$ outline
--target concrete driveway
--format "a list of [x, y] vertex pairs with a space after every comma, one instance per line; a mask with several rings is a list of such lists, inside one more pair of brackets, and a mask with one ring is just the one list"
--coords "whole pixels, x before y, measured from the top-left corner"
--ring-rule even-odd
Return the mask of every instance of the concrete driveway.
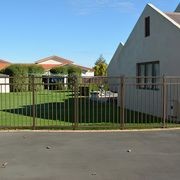
[[135, 132], [113, 132], [95, 133], [97, 132], [90, 133], [78, 132], [74, 133], [22, 132], [0, 132], [0, 180], [33, 180], [84, 180], [150, 180], [180, 180], [180, 130], [171, 130], [169, 131]]

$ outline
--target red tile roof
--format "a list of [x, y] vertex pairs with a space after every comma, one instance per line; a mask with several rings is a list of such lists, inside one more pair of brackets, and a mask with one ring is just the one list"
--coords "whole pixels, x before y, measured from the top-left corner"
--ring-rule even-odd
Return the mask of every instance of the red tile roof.
[[4, 69], [5, 68], [11, 64], [10, 62], [0, 59], [0, 70]]
[[59, 66], [63, 66], [64, 65], [52, 64], [40, 64], [40, 66], [44, 68], [44, 70], [48, 71], [49, 70], [55, 67]]
[[0, 63], [0, 70], [1, 70], [7, 67], [8, 66], [10, 65], [8, 64]]

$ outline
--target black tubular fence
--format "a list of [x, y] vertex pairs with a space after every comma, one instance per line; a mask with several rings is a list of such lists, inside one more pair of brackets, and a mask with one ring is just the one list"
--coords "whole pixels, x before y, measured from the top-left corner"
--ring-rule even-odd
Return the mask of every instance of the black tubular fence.
[[123, 76], [119, 77], [87, 77], [65, 76], [42, 76], [38, 77], [33, 75], [26, 77], [11, 77], [0, 75], [0, 128], [5, 128], [9, 129], [21, 128], [42, 129], [40, 128], [51, 129], [117, 129], [140, 128], [157, 128], [176, 127], [180, 126], [180, 77], [127, 77]]

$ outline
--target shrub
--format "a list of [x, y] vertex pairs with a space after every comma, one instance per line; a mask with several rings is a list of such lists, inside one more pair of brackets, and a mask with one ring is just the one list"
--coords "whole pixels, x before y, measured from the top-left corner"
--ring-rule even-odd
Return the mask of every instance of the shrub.
[[[36, 64], [27, 66], [28, 70], [29, 80], [29, 91], [32, 91], [33, 89], [33, 79], [34, 81], [34, 90], [37, 91], [43, 90], [44, 86], [43, 88], [42, 81], [42, 74], [44, 73], [44, 69], [41, 67], [43, 66], [35, 65]], [[33, 78], [34, 75], [34, 80]]]
[[68, 70], [66, 66], [57, 66], [59, 67], [55, 67], [50, 70], [51, 73], [57, 75], [67, 75], [68, 71]]
[[3, 73], [8, 75], [12, 77], [13, 76], [27, 76], [28, 74], [28, 70], [27, 66], [19, 64], [14, 64], [9, 66], [3, 70]]
[[9, 66], [3, 70], [3, 73], [9, 75], [10, 77], [10, 91], [13, 92], [20, 92], [32, 90], [32, 76], [33, 74], [36, 78], [35, 77], [34, 82], [36, 85], [34, 86], [35, 90], [40, 90], [44, 87], [40, 84], [42, 83], [42, 78], [40, 77], [37, 78], [37, 76], [41, 75], [44, 73], [44, 69], [40, 66], [36, 65], [29, 65], [15, 64]]
[[[33, 75], [30, 75], [28, 76], [29, 82], [28, 90], [31, 91], [33, 90], [33, 85], [34, 87], [35, 92], [36, 91], [39, 91], [44, 89], [44, 85], [42, 83], [42, 77], [37, 76]], [[33, 84], [34, 82], [34, 85]]]
[[82, 81], [80, 76], [82, 71], [81, 68], [80, 68], [76, 66], [70, 65], [72, 66], [68, 66], [68, 85], [69, 89], [73, 89], [77, 83], [78, 84], [82, 82], [80, 81]]
[[44, 70], [42, 66], [33, 64], [31, 65], [29, 65], [27, 66], [28, 70], [28, 74], [31, 75], [36, 75], [36, 76], [40, 75], [41, 76], [44, 72]]
[[18, 64], [14, 64], [9, 66], [3, 70], [3, 73], [9, 75], [10, 77], [10, 91], [15, 92], [28, 91], [28, 80], [27, 76], [28, 74], [28, 70], [27, 66], [22, 65]]
[[[81, 81], [79, 77], [80, 76], [82, 71], [81, 68], [78, 67], [74, 65], [67, 65], [65, 66], [61, 66], [52, 68], [50, 71], [52, 74], [57, 75], [68, 75], [68, 88], [72, 90], [75, 85], [75, 83], [80, 83]], [[58, 82], [53, 85], [51, 89], [61, 90], [66, 89], [66, 88], [63, 82], [61, 81], [62, 82]]]
[[80, 76], [82, 72], [81, 68], [78, 67], [73, 65], [69, 65], [68, 67], [67, 65], [67, 71], [69, 76], [73, 75]]

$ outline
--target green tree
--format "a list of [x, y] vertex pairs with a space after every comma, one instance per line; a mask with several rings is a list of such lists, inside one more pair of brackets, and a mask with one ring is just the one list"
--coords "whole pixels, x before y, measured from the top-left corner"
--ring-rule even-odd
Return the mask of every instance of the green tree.
[[71, 65], [66, 66], [68, 67], [68, 87], [71, 89], [75, 88], [75, 84], [78, 83], [82, 82], [81, 81], [81, 76], [80, 78], [82, 71], [82, 69], [80, 67], [72, 65]]
[[71, 65], [67, 66], [68, 77], [69, 76], [74, 75], [72, 76], [76, 75], [74, 76], [80, 76], [82, 72], [82, 69], [80, 67], [72, 65]]
[[103, 55], [99, 55], [101, 56], [96, 60], [95, 64], [94, 68], [93, 66], [95, 76], [106, 76], [107, 74], [107, 68], [108, 66], [105, 59], [104, 59]]
[[3, 73], [9, 75], [10, 77], [10, 90], [13, 92], [17, 92], [28, 91], [28, 83], [29, 81], [27, 77], [28, 75], [28, 70], [27, 66], [19, 64], [14, 64], [9, 66], [3, 70]]
[[10, 90], [13, 92], [20, 92], [32, 90], [32, 80], [33, 80], [31, 75], [35, 75], [34, 84], [35, 82], [36, 86], [34, 86], [35, 90], [40, 90], [44, 87], [40, 84], [42, 83], [42, 79], [41, 75], [44, 73], [44, 69], [40, 66], [36, 65], [28, 65], [18, 64], [14, 64], [9, 66], [2, 71], [3, 73], [9, 75], [10, 77]]
[[40, 75], [44, 74], [44, 70], [42, 66], [34, 64], [30, 65], [27, 66], [28, 70], [28, 74], [31, 75]]
[[3, 73], [8, 75], [11, 76], [27, 76], [28, 74], [28, 70], [27, 66], [20, 64], [14, 64], [9, 66], [3, 70]]
[[[33, 87], [36, 91], [43, 90], [42, 79], [42, 74], [44, 74], [44, 70], [42, 66], [34, 64], [30, 65], [27, 65], [28, 70], [29, 84], [29, 91], [32, 91], [33, 89]], [[34, 75], [34, 80], [33, 78]], [[34, 87], [33, 85], [34, 82]]]
[[67, 75], [68, 71], [68, 70], [66, 66], [57, 66], [59, 67], [55, 67], [50, 70], [50, 71], [52, 74], [63, 75]]

